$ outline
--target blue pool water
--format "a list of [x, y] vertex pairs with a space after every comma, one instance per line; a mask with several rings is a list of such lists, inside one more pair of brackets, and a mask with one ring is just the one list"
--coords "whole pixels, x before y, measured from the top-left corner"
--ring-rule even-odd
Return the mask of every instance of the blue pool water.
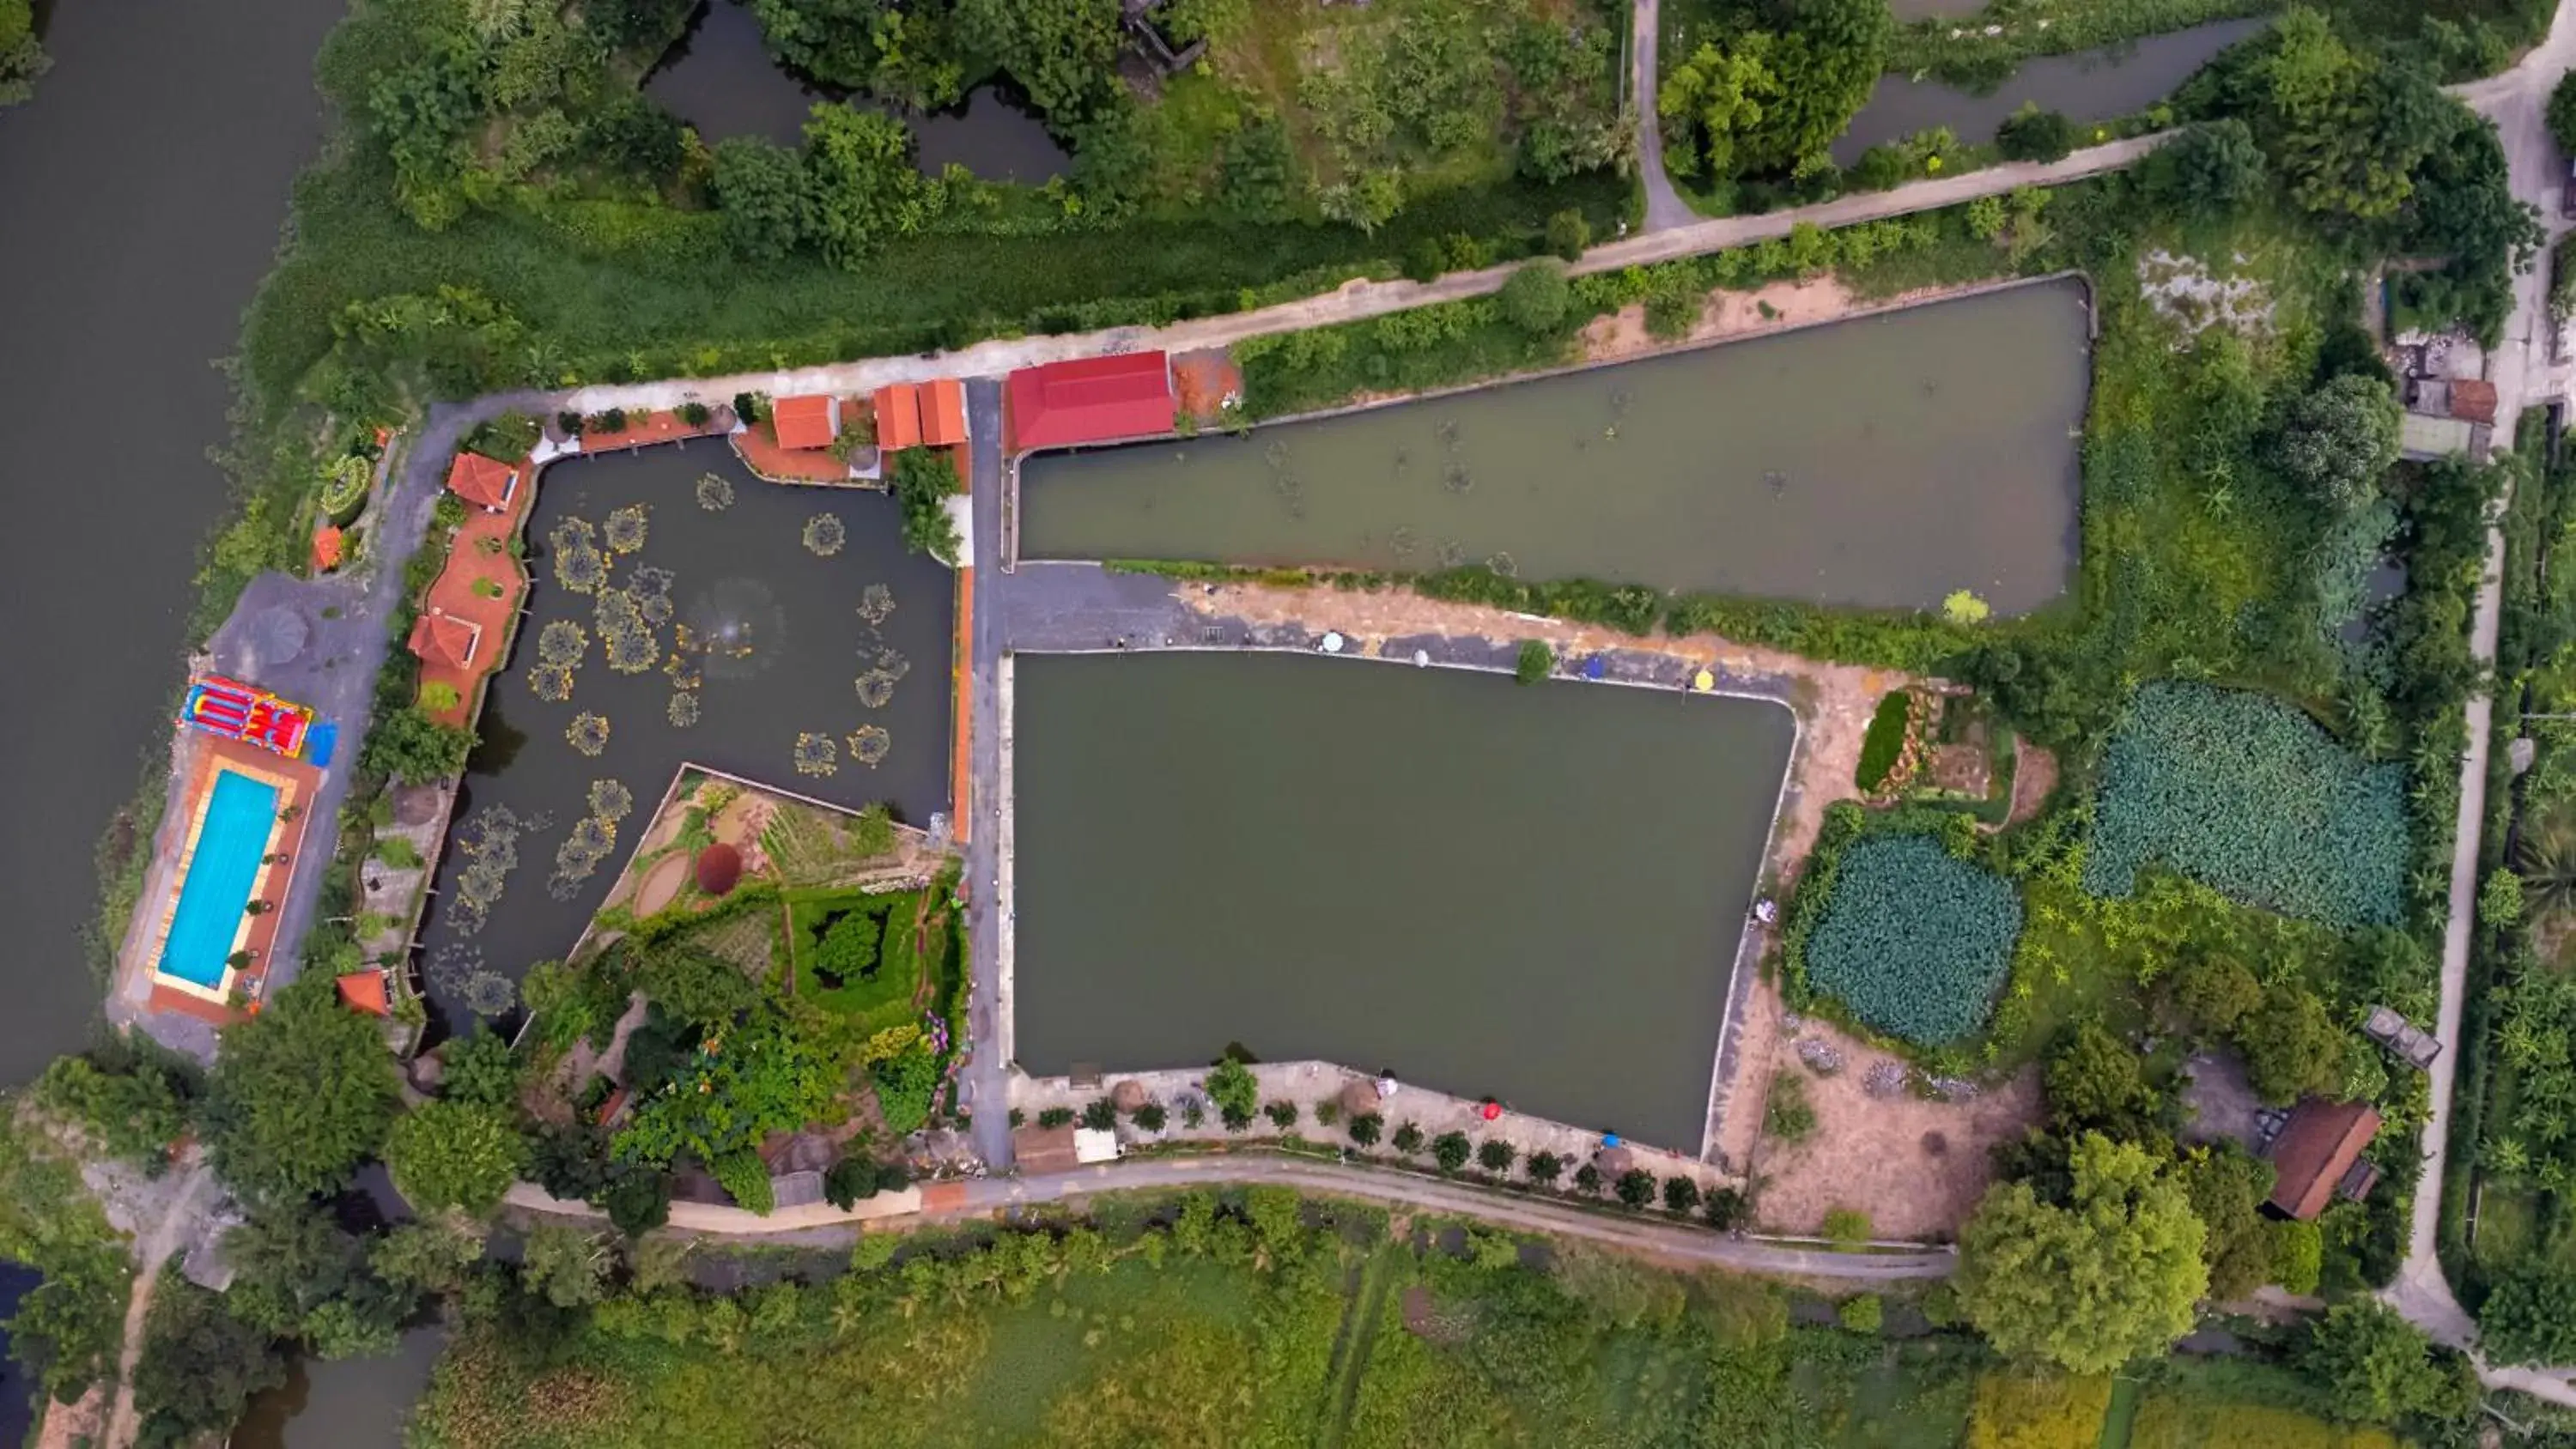
[[278, 788], [227, 769], [218, 773], [158, 968], [162, 974], [212, 990], [219, 987], [278, 809]]

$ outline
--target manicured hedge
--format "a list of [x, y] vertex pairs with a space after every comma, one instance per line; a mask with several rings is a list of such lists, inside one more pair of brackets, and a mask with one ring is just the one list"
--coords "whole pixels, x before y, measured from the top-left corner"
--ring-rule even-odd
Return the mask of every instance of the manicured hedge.
[[1864, 838], [1842, 853], [1820, 921], [1803, 946], [1805, 983], [1812, 990], [1840, 999], [1863, 1026], [1927, 1046], [1944, 1046], [1981, 1026], [2006, 975], [2022, 923], [2021, 903], [2009, 882], [1951, 854], [1932, 836], [1913, 834]]
[[2396, 924], [2404, 907], [2408, 850], [2404, 766], [2366, 761], [2339, 746], [2303, 713], [2266, 695], [2167, 681], [2139, 689], [2107, 745], [2084, 885], [2095, 895], [2126, 897], [2141, 866], [2160, 863], [2248, 904], [2342, 928]]
[[1901, 757], [1911, 710], [1910, 696], [1905, 690], [1892, 690], [1882, 697], [1864, 736], [1855, 776], [1856, 786], [1865, 793], [1877, 792]]

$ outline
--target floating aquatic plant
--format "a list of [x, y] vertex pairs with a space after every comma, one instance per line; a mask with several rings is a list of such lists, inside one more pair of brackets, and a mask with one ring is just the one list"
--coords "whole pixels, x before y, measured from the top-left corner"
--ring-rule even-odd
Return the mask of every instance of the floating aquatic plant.
[[549, 893], [557, 899], [569, 899], [612, 853], [615, 845], [614, 824], [597, 817], [589, 817], [577, 822], [557, 851], [555, 872], [549, 881]]
[[536, 647], [537, 657], [542, 663], [570, 668], [576, 667], [581, 663], [588, 644], [588, 633], [576, 622], [569, 620], [557, 620], [548, 623], [540, 630]]
[[675, 606], [667, 593], [655, 593], [644, 597], [639, 607], [645, 625], [656, 627], [670, 623], [675, 615]]
[[476, 1017], [491, 1018], [507, 1014], [517, 1002], [517, 990], [509, 978], [491, 970], [476, 970], [465, 977], [459, 994], [463, 1003]]
[[888, 703], [893, 695], [897, 681], [894, 675], [881, 669], [872, 669], [861, 675], [855, 681], [856, 692], [862, 705], [871, 709], [881, 708]]
[[596, 713], [584, 712], [573, 719], [567, 728], [565, 738], [570, 745], [585, 756], [596, 757], [603, 752], [610, 737], [611, 730], [610, 721]]
[[605, 654], [608, 664], [614, 671], [624, 674], [639, 674], [650, 670], [661, 661], [662, 651], [651, 633], [639, 624], [635, 629], [614, 631], [607, 638]]
[[607, 562], [596, 544], [596, 530], [588, 521], [575, 516], [567, 516], [550, 529], [547, 540], [558, 585], [572, 592], [587, 594], [595, 592], [604, 585], [607, 577]]
[[498, 902], [518, 861], [516, 846], [522, 832], [546, 828], [550, 822], [547, 816], [523, 817], [501, 805], [480, 808], [456, 829], [454, 846], [466, 862], [457, 874], [449, 904], [449, 917], [463, 934], [478, 932], [485, 924], [490, 907]]
[[810, 518], [803, 527], [802, 540], [805, 548], [818, 556], [829, 557], [838, 553], [845, 544], [847, 535], [845, 524], [835, 514], [823, 513]]
[[609, 513], [601, 531], [607, 548], [621, 555], [637, 553], [645, 544], [648, 531], [648, 517], [645, 505], [638, 503], [619, 507]]
[[854, 730], [848, 737], [848, 746], [853, 759], [863, 765], [873, 768], [885, 758], [890, 751], [891, 739], [889, 731], [880, 726], [866, 725]]
[[700, 701], [695, 693], [683, 690], [673, 694], [668, 703], [666, 712], [669, 724], [678, 728], [689, 728], [698, 721], [700, 713]]
[[627, 588], [640, 597], [649, 597], [656, 594], [667, 595], [677, 577], [671, 569], [656, 565], [641, 565], [630, 571]]
[[604, 588], [597, 593], [593, 604], [594, 623], [604, 636], [622, 630], [636, 630], [644, 627], [640, 603], [632, 592], [619, 588]]
[[731, 481], [716, 473], [710, 472], [701, 476], [696, 482], [696, 497], [700, 507], [707, 512], [720, 512], [731, 505], [735, 498], [734, 486]]
[[800, 775], [829, 776], [837, 771], [838, 746], [830, 735], [813, 732], [801, 732], [797, 738], [794, 751], [794, 767]]
[[574, 684], [574, 672], [568, 667], [541, 661], [531, 667], [528, 676], [530, 690], [541, 701], [552, 703], [567, 702], [572, 695]]
[[631, 790], [620, 781], [612, 778], [593, 781], [588, 792], [588, 803], [594, 816], [612, 823], [628, 816], [632, 811], [634, 800]]
[[1497, 576], [1504, 578], [1513, 578], [1517, 576], [1517, 561], [1507, 550], [1490, 555], [1485, 566]]
[[881, 626], [896, 608], [896, 601], [890, 588], [882, 583], [871, 583], [863, 590], [857, 612], [871, 626]]
[[695, 690], [702, 686], [704, 677], [702, 664], [696, 655], [675, 650], [664, 662], [664, 673], [676, 689], [684, 691]]

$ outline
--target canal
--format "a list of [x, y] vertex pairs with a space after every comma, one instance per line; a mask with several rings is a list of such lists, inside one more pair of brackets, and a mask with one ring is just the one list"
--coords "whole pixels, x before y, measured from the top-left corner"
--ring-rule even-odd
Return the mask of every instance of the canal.
[[1991, 94], [1978, 95], [1935, 81], [1892, 72], [1881, 77], [1867, 103], [1829, 149], [1835, 163], [1848, 168], [1871, 146], [1897, 141], [1936, 127], [1948, 127], [1962, 143], [1983, 144], [1993, 140], [2001, 123], [2028, 102], [2082, 122], [2105, 121], [2137, 113], [2166, 98], [2219, 53], [2269, 26], [2269, 19], [2251, 18], [2215, 22], [2098, 50], [2029, 60]]
[[[686, 760], [855, 809], [880, 800], [916, 826], [947, 808], [954, 574], [903, 547], [893, 499], [876, 491], [779, 486], [754, 480], [719, 439], [552, 464], [545, 472], [527, 535], [534, 588], [510, 661], [490, 692], [425, 937], [424, 976], [448, 1026], [462, 1026], [467, 995], [494, 989], [482, 972], [515, 981], [533, 961], [564, 956], [608, 888], [680, 765]], [[557, 570], [577, 524], [594, 530], [610, 588], [632, 601], [653, 661], [627, 673], [610, 664], [606, 597], [561, 587]], [[591, 860], [562, 855], [602, 780], [625, 787], [633, 808], [612, 823], [613, 848]], [[547, 628], [573, 624], [587, 637], [566, 698], [545, 698], [538, 678]], [[505, 849], [514, 859], [497, 896], [481, 903], [460, 872], [474, 849]], [[618, 554], [611, 515], [640, 506], [646, 525], [641, 548]], [[595, 755], [577, 750], [567, 733], [582, 715], [607, 722], [607, 740]], [[858, 760], [860, 730], [883, 731], [886, 754], [873, 767]], [[701, 503], [701, 481], [711, 473], [725, 484], [731, 500], [712, 512]]]
[[1028, 459], [1022, 469], [1021, 554], [1036, 558], [1158, 558], [1409, 571], [1486, 561], [1526, 578], [1586, 577], [1662, 588], [1882, 607], [1931, 607], [1964, 587], [2007, 616], [2039, 608], [2065, 591], [2076, 559], [2078, 434], [2090, 376], [2085, 290], [2068, 281], [2027, 286], [1755, 340], [1221, 436]]
[[1042, 1076], [1087, 1063], [1115, 1071], [1203, 1064], [1236, 1040], [1264, 1059], [1325, 1058], [1686, 1152], [1698, 1149], [1732, 964], [1794, 735], [1790, 714], [1774, 703], [1565, 682], [1522, 688], [1503, 676], [1293, 655], [1020, 656], [1014, 701], [1015, 1017], [1019, 1064]]
[[311, 60], [345, 0], [272, 0], [250, 17], [228, 6], [85, 0], [38, 7], [54, 63], [30, 102], [0, 111], [0, 393], [22, 423], [12, 441], [13, 526], [0, 533], [0, 576], [9, 580], [23, 642], [12, 686], [28, 702], [0, 721], [0, 790], [20, 825], [0, 839], [0, 880], [16, 947], [0, 1034], [0, 1084], [29, 1081], [52, 1055], [77, 1047], [98, 1015], [101, 979], [82, 968], [81, 934], [98, 897], [90, 847], [134, 789], [149, 750], [164, 751], [181, 675], [197, 545], [227, 511], [225, 480], [205, 452], [225, 440], [230, 384], [210, 363], [235, 350], [241, 311], [272, 258], [294, 173], [315, 153], [322, 131]]
[[[736, 0], [709, 0], [696, 11], [686, 34], [643, 83], [645, 94], [694, 127], [708, 143], [738, 136], [759, 136], [788, 146], [798, 145], [811, 108], [818, 103], [853, 103], [851, 94], [790, 70], [769, 55], [758, 18]], [[904, 119], [918, 140], [916, 163], [924, 174], [938, 176], [954, 163], [983, 179], [1039, 185], [1068, 171], [1071, 159], [1034, 112], [1012, 102], [996, 84], [973, 89], [957, 106], [924, 115], [885, 108]]]

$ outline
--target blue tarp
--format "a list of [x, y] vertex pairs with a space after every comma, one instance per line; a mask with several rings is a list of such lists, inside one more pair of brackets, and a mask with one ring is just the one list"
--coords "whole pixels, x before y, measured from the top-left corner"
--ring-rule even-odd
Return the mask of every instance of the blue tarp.
[[1588, 658], [1585, 666], [1584, 677], [1589, 680], [1600, 680], [1606, 677], [1606, 657], [1598, 653]]
[[308, 733], [308, 753], [312, 764], [318, 768], [326, 768], [331, 764], [336, 746], [337, 730], [336, 722], [317, 722]]

